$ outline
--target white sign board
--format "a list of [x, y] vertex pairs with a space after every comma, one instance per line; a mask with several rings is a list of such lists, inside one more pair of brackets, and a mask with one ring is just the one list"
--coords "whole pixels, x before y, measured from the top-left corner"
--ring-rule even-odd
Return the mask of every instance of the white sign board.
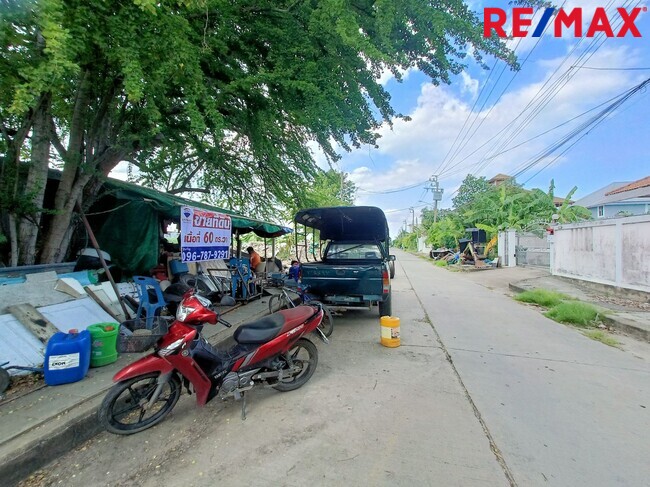
[[183, 262], [195, 262], [219, 259], [226, 259], [230, 257], [230, 251], [232, 224], [230, 216], [225, 214], [184, 206], [181, 209], [181, 232], [180, 236], [181, 258]]

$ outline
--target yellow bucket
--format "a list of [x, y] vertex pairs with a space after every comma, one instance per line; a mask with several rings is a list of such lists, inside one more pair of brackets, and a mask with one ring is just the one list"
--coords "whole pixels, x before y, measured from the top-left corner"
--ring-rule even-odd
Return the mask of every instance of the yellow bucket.
[[400, 346], [400, 321], [399, 317], [385, 316], [380, 317], [381, 333], [381, 344], [386, 347], [393, 348]]

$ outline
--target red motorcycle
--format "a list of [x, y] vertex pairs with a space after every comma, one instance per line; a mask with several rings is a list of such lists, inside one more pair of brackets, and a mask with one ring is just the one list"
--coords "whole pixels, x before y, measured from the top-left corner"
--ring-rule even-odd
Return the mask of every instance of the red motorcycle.
[[314, 373], [318, 360], [318, 349], [305, 335], [314, 330], [327, 344], [327, 340], [318, 327], [324, 317], [320, 304], [302, 306], [277, 312], [257, 321], [240, 326], [232, 336], [213, 346], [200, 334], [205, 323], [232, 326], [217, 315], [206, 298], [188, 291], [179, 305], [175, 320], [168, 328], [164, 319], [158, 318], [155, 325], [161, 330], [138, 330], [144, 323], [130, 322], [130, 326], [122, 325], [117, 350], [131, 347], [129, 351], [150, 348], [152, 339], [156, 341], [154, 352], [125, 367], [114, 376], [115, 384], [105, 397], [98, 411], [99, 420], [108, 431], [123, 435], [137, 433], [161, 422], [173, 408], [180, 397], [182, 385], [190, 394], [195, 393], [197, 404], [203, 406], [214, 397], [242, 399], [242, 418], [245, 419], [245, 392], [259, 384], [266, 385], [283, 392], [297, 389], [307, 382]]

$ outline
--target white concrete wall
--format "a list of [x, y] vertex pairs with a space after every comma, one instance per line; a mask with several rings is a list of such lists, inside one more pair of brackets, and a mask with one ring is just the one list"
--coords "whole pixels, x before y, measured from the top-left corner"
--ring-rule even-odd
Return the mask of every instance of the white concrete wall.
[[507, 230], [498, 232], [498, 256], [502, 267], [514, 267], [517, 265], [516, 252], [516, 230]]
[[420, 236], [422, 237], [418, 237], [417, 243], [418, 247], [418, 252], [423, 253], [427, 253], [431, 250], [430, 246], [426, 244], [426, 237], [424, 236]]
[[561, 225], [555, 228], [555, 234], [552, 247], [551, 270], [553, 275], [568, 277], [635, 290], [650, 292], [650, 214], [633, 217], [610, 219], [567, 225]]

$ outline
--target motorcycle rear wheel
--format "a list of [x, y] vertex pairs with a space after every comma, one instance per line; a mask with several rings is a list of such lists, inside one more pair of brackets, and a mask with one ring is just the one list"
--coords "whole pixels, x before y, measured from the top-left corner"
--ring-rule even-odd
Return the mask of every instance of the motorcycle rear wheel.
[[114, 434], [127, 435], [137, 433], [153, 426], [162, 421], [173, 408], [181, 395], [181, 382], [177, 375], [173, 374], [165, 384], [161, 393], [151, 410], [147, 410], [143, 407], [150, 399], [156, 389], [158, 373], [151, 373], [135, 377], [118, 383], [109, 390], [100, 407], [98, 413], [99, 420], [106, 430]]
[[285, 392], [294, 390], [305, 384], [312, 376], [316, 368], [318, 361], [318, 351], [315, 345], [309, 340], [303, 337], [297, 341], [293, 347], [287, 354], [291, 360], [289, 362], [285, 356], [280, 358], [285, 361], [285, 368], [288, 368], [299, 363], [301, 364], [301, 370], [294, 376], [290, 382], [279, 382], [272, 387], [278, 391]]

